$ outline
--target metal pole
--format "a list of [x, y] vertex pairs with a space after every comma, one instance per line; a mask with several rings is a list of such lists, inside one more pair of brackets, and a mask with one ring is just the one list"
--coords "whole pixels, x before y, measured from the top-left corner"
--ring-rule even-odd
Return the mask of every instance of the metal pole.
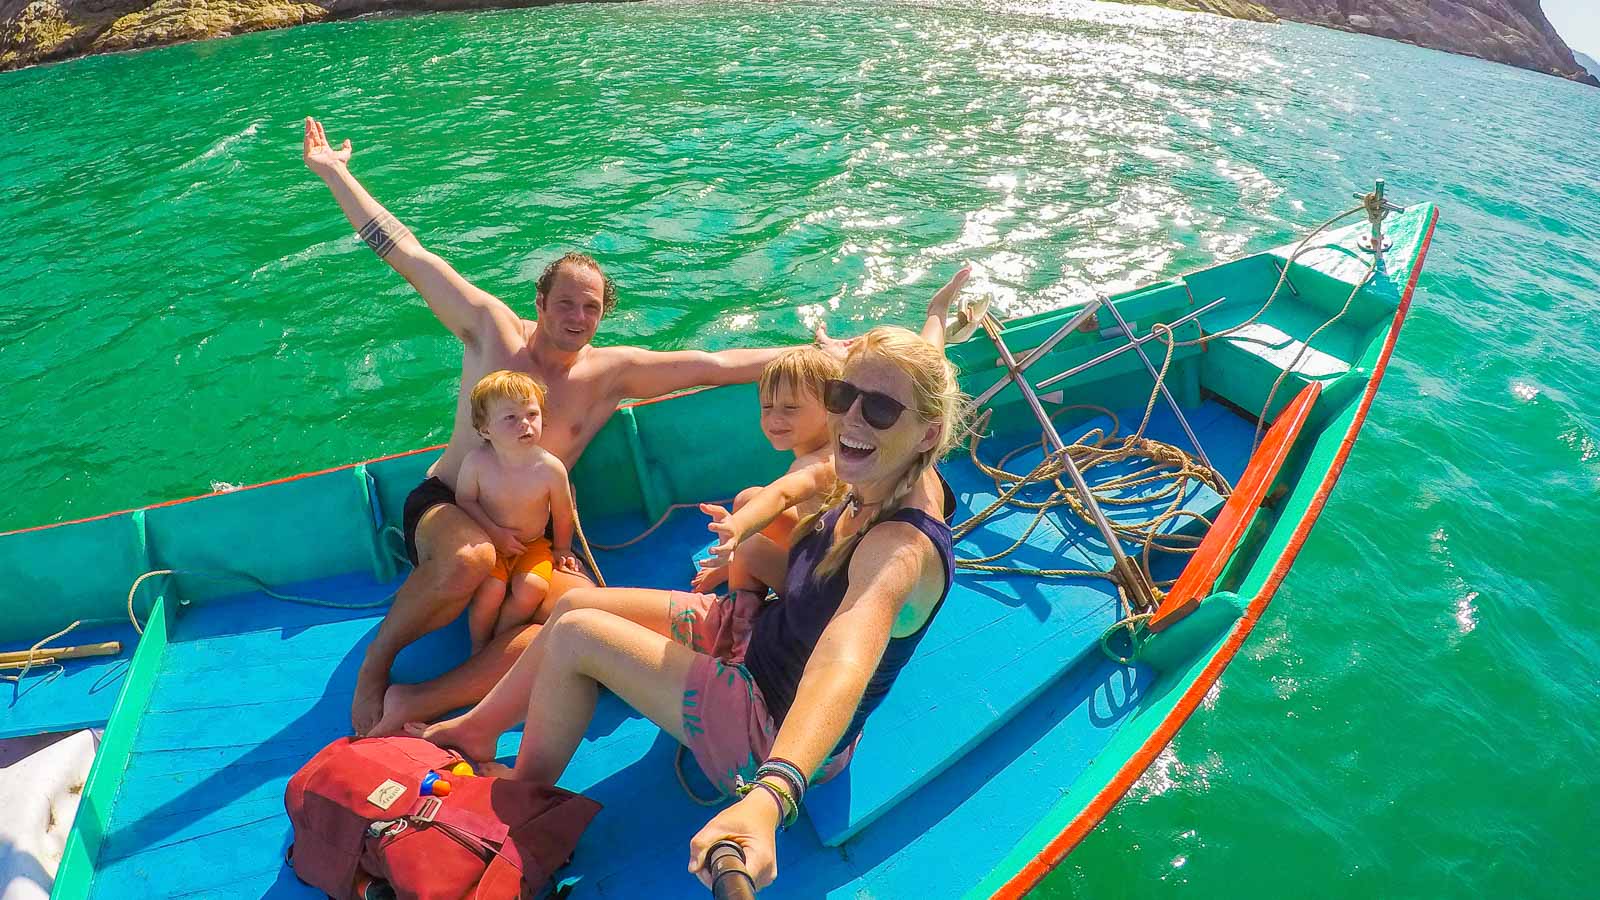
[[1300, 296], [1300, 293], [1292, 281], [1286, 274], [1285, 267], [1275, 259], [1271, 259], [1272, 264], [1278, 272], [1284, 283], [1290, 290], [1292, 295], [1296, 297]]
[[1125, 588], [1134, 598], [1134, 606], [1140, 609], [1147, 608], [1155, 602], [1153, 591], [1131, 559], [1124, 553], [1119, 540], [1094, 497], [1034, 390], [1027, 381], [1000, 335], [997, 325], [991, 317], [986, 317], [983, 323], [985, 332], [994, 344], [1011, 378], [1018, 386], [1041, 425], [1053, 452], [1059, 455], [1070, 478], [1107, 545], [1114, 560], [1114, 568]]
[[[1103, 363], [1153, 339], [1155, 335], [1149, 334], [1116, 348], [1094, 359], [1040, 382], [1036, 387], [1043, 389]], [[1225, 297], [1211, 302], [1197, 310], [1166, 324], [1174, 329], [1195, 319], [1226, 301]]]
[[[1100, 298], [1095, 298], [1043, 343], [1025, 355], [1017, 366], [1019, 372], [1024, 371], [1053, 348], [1064, 338], [1075, 330], [1096, 311], [1101, 302]], [[969, 406], [973, 409], [981, 408], [1012, 380], [1008, 374], [973, 400]]]
[[[1203, 464], [1214, 472], [1217, 471], [1208, 458], [1198, 438], [1166, 386], [1159, 372], [1140, 346], [1135, 345], [1137, 354], [1143, 362], [1145, 367], [1154, 380], [1159, 391], [1177, 418], [1181, 427]], [[1108, 302], [1104, 305], [1111, 313], [1118, 325], [1131, 342], [1136, 338], [1132, 330], [1121, 314], [1114, 302]], [[1231, 494], [1231, 488], [1223, 478], [1223, 485]], [[1218, 471], [1218, 478], [1222, 477]]]
[[[1371, 228], [1370, 234], [1359, 239], [1357, 243], [1360, 249], [1373, 253], [1375, 257], [1375, 267], [1381, 267], [1383, 253], [1392, 246], [1383, 233], [1382, 220], [1390, 212], [1401, 211], [1403, 208], [1388, 202], [1385, 197], [1386, 188], [1384, 179], [1377, 179], [1371, 196], [1375, 197], [1375, 204], [1366, 208]], [[1362, 200], [1365, 207], [1369, 195], [1355, 194], [1356, 198]]]

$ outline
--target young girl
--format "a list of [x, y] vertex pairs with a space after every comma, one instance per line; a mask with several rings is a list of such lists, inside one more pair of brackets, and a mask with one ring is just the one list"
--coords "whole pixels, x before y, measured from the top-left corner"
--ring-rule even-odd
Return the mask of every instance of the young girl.
[[[714, 519], [709, 528], [721, 539], [692, 582], [694, 590], [707, 593], [727, 579], [731, 589], [760, 591], [763, 586], [776, 584], [772, 576], [788, 551], [791, 530], [800, 518], [814, 513], [835, 483], [832, 444], [822, 397], [825, 383], [838, 377], [841, 362], [817, 348], [792, 349], [770, 362], [761, 373], [758, 389], [761, 429], [776, 451], [792, 451], [795, 457], [784, 476], [768, 485], [746, 488], [735, 497], [731, 513], [720, 505], [702, 504], [700, 508]], [[733, 549], [743, 544], [736, 560], [732, 558]]]
[[[732, 592], [749, 591], [764, 600], [769, 587], [778, 588], [786, 565], [795, 523], [818, 512], [836, 484], [833, 442], [829, 433], [825, 397], [830, 382], [837, 382], [842, 367], [831, 356], [812, 349], [799, 349], [785, 354], [767, 365], [760, 380], [763, 431], [776, 449], [794, 449], [796, 459], [784, 476], [765, 486], [744, 489], [735, 499], [732, 513], [718, 505], [702, 504], [700, 508], [714, 519], [707, 527], [720, 538], [691, 584], [696, 592], [709, 592], [726, 579]], [[965, 267], [929, 301], [920, 337], [942, 350], [946, 339], [946, 318], [952, 303], [970, 276], [970, 267]]]

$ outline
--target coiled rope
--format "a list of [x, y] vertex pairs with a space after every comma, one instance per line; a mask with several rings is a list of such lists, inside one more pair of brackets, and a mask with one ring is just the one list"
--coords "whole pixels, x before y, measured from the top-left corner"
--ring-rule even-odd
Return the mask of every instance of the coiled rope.
[[[1115, 584], [1123, 617], [1101, 634], [1100, 646], [1105, 655], [1125, 666], [1137, 655], [1154, 610], [1176, 579], [1156, 581], [1150, 568], [1151, 549], [1179, 555], [1194, 553], [1203, 539], [1180, 533], [1162, 533], [1163, 526], [1182, 517], [1195, 519], [1208, 531], [1212, 523], [1202, 514], [1179, 508], [1197, 482], [1225, 495], [1227, 483], [1219, 473], [1177, 446], [1144, 436], [1177, 348], [1204, 344], [1239, 332], [1258, 322], [1280, 295], [1292, 266], [1318, 236], [1353, 214], [1366, 213], [1370, 221], [1380, 221], [1385, 213], [1381, 199], [1374, 192], [1363, 196], [1361, 204], [1327, 219], [1302, 238], [1291, 251], [1269, 296], [1249, 318], [1228, 328], [1179, 342], [1166, 322], [1152, 325], [1151, 334], [1160, 334], [1167, 350], [1137, 428], [1127, 436], [1119, 436], [1120, 421], [1109, 409], [1085, 404], [1065, 405], [1049, 415], [1052, 420], [1071, 410], [1091, 410], [1111, 419], [1110, 430], [1094, 427], [1059, 452], [1046, 452], [1043, 459], [1025, 474], [1005, 468], [1014, 457], [1037, 448], [1048, 448], [1047, 437], [1012, 450], [991, 466], [979, 456], [979, 445], [993, 410], [984, 410], [973, 428], [968, 454], [974, 466], [993, 480], [998, 498], [952, 530], [957, 541], [1003, 509], [1014, 508], [1032, 512], [1032, 519], [1019, 537], [1001, 552], [973, 558], [957, 558], [958, 569], [1042, 578], [1102, 578]], [[1040, 569], [996, 564], [1023, 546], [1050, 510], [1065, 507], [1090, 527], [1095, 521], [1082, 497], [1060, 477], [1067, 470], [1065, 457], [1069, 457], [1086, 479], [1091, 468], [1135, 460], [1142, 462], [1133, 471], [1107, 478], [1089, 488], [1095, 502], [1102, 506], [1127, 506], [1166, 502], [1152, 517], [1139, 522], [1110, 521], [1113, 534], [1139, 548], [1137, 565], [1152, 594], [1152, 604], [1137, 607], [1113, 572], [1087, 568]], [[1275, 381], [1257, 418], [1251, 449], [1253, 454], [1275, 397], [1287, 375], [1296, 369], [1318, 335], [1344, 316], [1377, 267], [1377, 255], [1352, 289], [1341, 309], [1311, 333]], [[1128, 633], [1131, 652], [1125, 657], [1111, 649], [1110, 638], [1124, 630]], [[1049, 485], [1053, 490], [1044, 500], [1032, 501], [1019, 496], [1031, 485]], [[1143, 496], [1131, 496], [1136, 489], [1165, 481], [1168, 485]]]

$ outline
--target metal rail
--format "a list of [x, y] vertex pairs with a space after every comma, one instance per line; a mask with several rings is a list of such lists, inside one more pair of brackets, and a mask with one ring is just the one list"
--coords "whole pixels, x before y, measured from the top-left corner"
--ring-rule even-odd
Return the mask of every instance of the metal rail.
[[[1081, 324], [1096, 312], [1102, 301], [1097, 296], [1045, 341], [1033, 350], [1028, 352], [1017, 365], [1017, 372], [1023, 372], [1052, 349], [1063, 339], [1078, 328]], [[971, 402], [971, 409], [981, 408], [1011, 381], [1011, 376], [1007, 374]]]
[[[1176, 417], [1181, 427], [1202, 463], [1217, 475], [1227, 493], [1231, 494], [1231, 487], [1211, 463], [1200, 441], [1165, 384], [1162, 376], [1141, 347], [1135, 344], [1137, 354], [1153, 379], [1158, 390]], [[1129, 340], [1134, 342], [1135, 336], [1131, 328], [1113, 302], [1105, 302], [1105, 306]]]
[[1131, 597], [1136, 608], [1144, 609], [1155, 603], [1154, 591], [1135, 564], [1124, 552], [1119, 540], [1092, 493], [1032, 386], [1027, 381], [1020, 367], [1000, 335], [998, 323], [990, 315], [983, 319], [984, 331], [993, 343], [1008, 372], [1008, 379], [1014, 381], [1022, 392], [1033, 413], [1043, 428], [1051, 449], [1062, 461], [1064, 467], [1114, 559], [1113, 570]]
[[[1152, 333], [1139, 338], [1132, 339], [1129, 343], [1109, 351], [1096, 358], [1041, 381], [1035, 388], [1043, 389], [1103, 363], [1143, 344], [1155, 338], [1156, 334]], [[1198, 309], [1166, 324], [1172, 329], [1192, 321], [1224, 302], [1227, 298], [1221, 297]]]

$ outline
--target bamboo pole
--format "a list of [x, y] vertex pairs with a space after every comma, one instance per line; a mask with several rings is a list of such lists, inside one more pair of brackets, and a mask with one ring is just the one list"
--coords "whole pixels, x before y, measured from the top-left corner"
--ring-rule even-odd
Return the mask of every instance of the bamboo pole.
[[30, 663], [26, 661], [0, 662], [0, 670], [21, 669], [33, 667], [38, 667], [53, 664], [56, 660], [52, 657], [41, 657], [33, 659]]
[[0, 652], [0, 667], [19, 667], [27, 663], [32, 658], [36, 666], [44, 657], [60, 660], [119, 655], [122, 649], [121, 643], [116, 641], [65, 647], [46, 647], [31, 651], [25, 650]]

